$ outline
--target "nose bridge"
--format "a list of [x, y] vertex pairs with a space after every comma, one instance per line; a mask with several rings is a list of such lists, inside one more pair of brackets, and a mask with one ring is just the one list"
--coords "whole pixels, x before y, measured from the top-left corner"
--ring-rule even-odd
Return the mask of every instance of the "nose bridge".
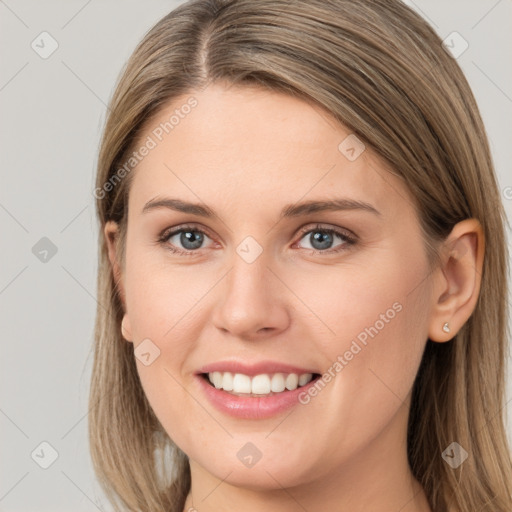
[[287, 310], [285, 304], [285, 297], [278, 281], [269, 267], [273, 266], [269, 256], [272, 251], [265, 249], [251, 237], [247, 237], [239, 245], [234, 253], [231, 261], [230, 270], [226, 276], [221, 291], [222, 296], [215, 307], [214, 321], [218, 328], [229, 331], [236, 336], [250, 337], [260, 331], [270, 329], [274, 330], [284, 328], [288, 320]]
[[264, 252], [262, 247], [260, 254], [257, 253], [255, 248], [249, 243], [243, 242], [236, 248], [236, 254], [233, 254], [231, 270], [228, 276], [228, 281], [229, 293], [234, 293], [238, 295], [257, 295], [251, 299], [257, 301], [257, 296], [265, 294], [267, 282], [272, 275], [267, 267], [272, 264], [267, 255], [268, 250]]

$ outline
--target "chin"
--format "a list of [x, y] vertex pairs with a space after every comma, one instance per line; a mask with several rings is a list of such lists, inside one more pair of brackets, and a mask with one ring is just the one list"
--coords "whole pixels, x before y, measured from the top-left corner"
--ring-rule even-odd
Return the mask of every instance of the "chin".
[[251, 467], [246, 467], [237, 459], [235, 464], [231, 458], [223, 460], [219, 459], [204, 461], [204, 464], [199, 463], [208, 472], [218, 479], [235, 486], [256, 491], [263, 491], [280, 490], [283, 488], [289, 488], [306, 483], [310, 479], [313, 469], [304, 466], [303, 462], [287, 459], [286, 454], [279, 454], [275, 452], [270, 460], [265, 460], [264, 456]]

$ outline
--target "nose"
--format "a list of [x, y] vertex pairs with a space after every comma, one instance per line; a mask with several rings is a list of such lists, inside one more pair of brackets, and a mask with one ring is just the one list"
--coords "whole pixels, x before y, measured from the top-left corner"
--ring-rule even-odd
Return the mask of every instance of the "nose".
[[252, 340], [267, 338], [285, 330], [288, 326], [290, 321], [288, 298], [285, 285], [276, 276], [276, 271], [270, 268], [269, 262], [264, 251], [254, 262], [248, 263], [237, 254], [234, 255], [232, 266], [223, 280], [219, 284], [218, 295], [219, 299], [214, 307], [213, 316], [213, 323], [219, 329], [241, 339]]

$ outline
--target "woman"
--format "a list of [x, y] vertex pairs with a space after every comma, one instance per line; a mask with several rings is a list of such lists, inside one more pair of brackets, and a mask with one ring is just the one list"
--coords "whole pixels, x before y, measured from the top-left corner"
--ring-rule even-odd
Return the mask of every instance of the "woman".
[[90, 438], [94, 466], [107, 495], [124, 510], [159, 511], [279, 510], [428, 511], [512, 510], [512, 469], [503, 420], [506, 343], [507, 262], [503, 211], [482, 121], [470, 89], [458, 65], [426, 22], [399, 1], [291, 1], [198, 0], [184, 4], [165, 17], [144, 37], [127, 64], [111, 102], [100, 152], [95, 193], [100, 224], [99, 302], [91, 395]]

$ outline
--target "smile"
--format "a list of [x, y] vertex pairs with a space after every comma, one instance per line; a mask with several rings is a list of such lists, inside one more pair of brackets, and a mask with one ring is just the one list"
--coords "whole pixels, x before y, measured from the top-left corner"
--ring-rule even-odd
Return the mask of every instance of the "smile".
[[285, 390], [292, 391], [309, 383], [313, 378], [313, 373], [307, 373], [300, 374], [294, 373], [287, 373], [262, 374], [251, 376], [242, 373], [238, 373], [214, 371], [207, 374], [203, 374], [216, 389], [221, 389], [234, 395], [239, 396], [270, 396], [280, 393], [285, 392]]

